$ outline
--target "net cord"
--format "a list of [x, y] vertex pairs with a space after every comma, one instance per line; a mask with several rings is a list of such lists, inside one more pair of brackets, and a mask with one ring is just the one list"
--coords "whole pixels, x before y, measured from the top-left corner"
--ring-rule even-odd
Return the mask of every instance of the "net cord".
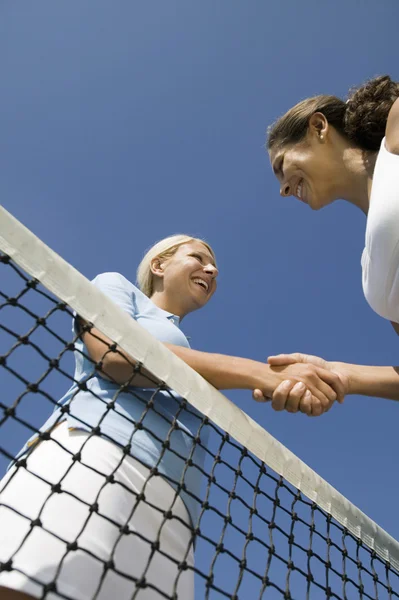
[[333, 517], [339, 523], [371, 549], [382, 559], [390, 562], [395, 569], [399, 571], [399, 543], [346, 498], [245, 413], [145, 330], [117, 306], [85, 277], [46, 245], [4, 208], [0, 205], [0, 250], [6, 254], [31, 276], [37, 280], [61, 301], [67, 304], [78, 314], [115, 342], [134, 359], [143, 364], [148, 371], [185, 399], [243, 446]]

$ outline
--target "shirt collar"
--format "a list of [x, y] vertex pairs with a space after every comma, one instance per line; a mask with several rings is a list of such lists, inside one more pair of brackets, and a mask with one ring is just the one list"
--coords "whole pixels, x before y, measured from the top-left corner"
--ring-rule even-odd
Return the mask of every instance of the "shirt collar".
[[174, 325], [179, 326], [181, 320], [179, 316], [175, 315], [174, 314], [164, 310], [159, 307], [157, 307], [157, 310], [161, 312], [167, 319], [171, 321]]
[[181, 320], [179, 316], [173, 314], [159, 307], [153, 303], [153, 304], [157, 311], [161, 313], [169, 320], [175, 325], [179, 327], [180, 323]]
[[169, 313], [167, 315], [167, 319], [171, 321], [174, 325], [179, 326], [180, 322], [180, 317], [179, 317], [176, 315]]

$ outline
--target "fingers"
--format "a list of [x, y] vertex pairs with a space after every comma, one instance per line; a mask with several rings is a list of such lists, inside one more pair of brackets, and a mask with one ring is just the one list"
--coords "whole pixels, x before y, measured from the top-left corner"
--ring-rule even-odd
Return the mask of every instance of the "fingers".
[[300, 411], [308, 416], [312, 416], [313, 414], [313, 404], [315, 403], [320, 406], [321, 406], [318, 400], [314, 397], [310, 391], [311, 390], [306, 390], [300, 401], [299, 408]]
[[285, 380], [278, 385], [274, 391], [272, 399], [272, 408], [277, 411], [281, 411], [285, 409], [286, 402], [291, 391], [298, 382], [290, 380]]
[[337, 396], [336, 392], [327, 384], [321, 379], [320, 379], [313, 384], [314, 385], [309, 385], [309, 388], [312, 393], [312, 395], [320, 401], [323, 412], [328, 411], [336, 400]]
[[303, 382], [297, 382], [294, 386], [289, 393], [285, 406], [286, 411], [292, 413], [297, 413], [300, 409], [300, 403], [302, 398], [307, 391], [307, 389]]
[[[273, 393], [272, 402], [272, 408], [277, 411], [286, 411], [292, 413], [302, 412], [308, 416], [320, 416], [330, 409], [336, 397], [336, 393], [313, 372], [313, 381], [309, 388], [301, 381], [293, 380], [285, 380], [278, 385]], [[260, 389], [253, 390], [253, 399], [259, 402], [266, 402], [270, 400]]]
[[[276, 389], [273, 396], [272, 406], [275, 410], [280, 411], [285, 409], [288, 412], [295, 413], [299, 410], [305, 414], [312, 415], [312, 399], [317, 402], [318, 406], [322, 406], [320, 402], [312, 396], [311, 392], [307, 390], [305, 385], [301, 382], [286, 380], [279, 385]], [[252, 395], [254, 400], [258, 402], [266, 402], [272, 399], [266, 397], [260, 389], [255, 389]]]
[[255, 389], [252, 395], [254, 400], [258, 402], [266, 402], [270, 400], [270, 398], [266, 397], [260, 389]]
[[305, 362], [305, 355], [298, 353], [293, 353], [289, 354], [281, 354], [273, 356], [269, 356], [267, 360], [268, 364], [275, 366], [281, 366], [289, 364], [293, 364], [299, 362]]
[[284, 380], [275, 390], [272, 400], [272, 406], [274, 410], [279, 411], [286, 410], [287, 412], [294, 413], [301, 412], [309, 416], [319, 416], [326, 411], [322, 402], [308, 390], [302, 382], [297, 382], [289, 380]]
[[317, 367], [317, 373], [319, 377], [335, 391], [336, 395], [336, 399], [339, 403], [343, 403], [345, 395], [345, 387], [344, 383], [337, 373], [333, 371], [328, 370], [321, 367]]
[[[268, 358], [268, 364], [275, 367], [282, 367], [298, 363], [305, 363], [310, 364], [318, 371], [318, 376], [334, 390], [336, 395], [335, 399], [325, 386], [316, 385], [328, 400], [329, 403], [336, 401], [343, 403], [347, 391], [342, 377], [335, 370], [331, 368], [331, 364], [319, 357], [305, 354], [297, 353], [275, 355]], [[327, 401], [320, 395], [318, 395], [319, 399], [325, 403]]]
[[329, 408], [325, 409], [322, 403], [318, 398], [313, 395], [311, 395], [311, 399], [310, 404], [311, 405], [310, 412], [307, 412], [308, 416], [315, 417], [320, 416], [329, 410]]
[[[307, 393], [308, 391], [304, 383], [296, 381], [285, 380], [274, 390], [272, 401], [272, 408], [277, 411], [285, 410], [291, 413], [295, 413], [299, 411], [301, 401]], [[305, 411], [308, 410], [307, 403], [305, 403]], [[311, 396], [310, 391], [307, 397]]]
[[[314, 365], [306, 364], [298, 365], [298, 369], [296, 375], [305, 385], [311, 392], [313, 396], [320, 401], [323, 412], [329, 410], [337, 398], [337, 394], [331, 385], [336, 385], [340, 390], [340, 386], [336, 383], [338, 378], [335, 373], [333, 373], [321, 367], [317, 367]], [[291, 369], [291, 367], [287, 367], [287, 369]], [[314, 414], [314, 409], [312, 414]]]
[[316, 367], [315, 370], [318, 380], [314, 382], [317, 388], [318, 392], [311, 391], [320, 399], [327, 410], [328, 410], [335, 401], [337, 401], [342, 404], [345, 397], [345, 385], [337, 373], [328, 370], [321, 367]]

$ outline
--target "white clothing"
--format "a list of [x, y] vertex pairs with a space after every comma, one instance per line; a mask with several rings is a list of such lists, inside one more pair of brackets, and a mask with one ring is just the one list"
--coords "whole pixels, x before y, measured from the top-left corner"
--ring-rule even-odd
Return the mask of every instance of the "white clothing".
[[386, 149], [384, 137], [377, 159], [374, 172], [368, 217], [367, 221], [365, 247], [362, 256], [362, 280], [364, 294], [371, 308], [381, 316], [391, 321], [399, 322], [399, 155], [392, 154]]
[[[25, 592], [37, 598], [43, 596], [43, 586], [54, 581], [61, 596], [52, 590], [45, 597], [49, 600], [68, 598], [72, 600], [132, 600], [160, 600], [164, 597], [157, 590], [171, 597], [176, 590], [178, 597], [193, 600], [194, 594], [193, 549], [191, 539], [191, 521], [184, 503], [167, 481], [160, 476], [150, 476], [150, 470], [111, 442], [82, 430], [69, 431], [65, 421], [51, 432], [51, 439], [40, 442], [28, 456], [26, 468], [12, 466], [0, 484], [0, 561], [4, 563], [12, 557], [12, 570], [0, 573], [0, 585]], [[137, 588], [135, 581], [144, 576], [153, 587]], [[176, 563], [185, 561], [189, 565], [188, 569], [180, 571]], [[152, 554], [151, 543], [159, 540], [160, 553], [155, 547]], [[51, 489], [51, 485], [61, 483], [61, 493]], [[172, 510], [172, 519], [164, 519], [164, 511]], [[40, 519], [41, 523], [31, 529], [31, 520]], [[89, 507], [96, 502], [99, 509], [90, 513]], [[82, 457], [74, 462], [73, 456], [80, 452]], [[143, 491], [145, 498], [137, 500], [137, 495]], [[77, 548], [66, 546], [77, 541]], [[105, 478], [112, 475], [115, 483]], [[120, 531], [123, 526], [128, 526], [128, 531]]]

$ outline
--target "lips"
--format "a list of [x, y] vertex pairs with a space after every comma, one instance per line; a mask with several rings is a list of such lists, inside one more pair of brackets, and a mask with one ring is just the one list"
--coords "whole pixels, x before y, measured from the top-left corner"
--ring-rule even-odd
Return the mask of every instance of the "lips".
[[208, 282], [204, 279], [199, 277], [196, 277], [192, 279], [192, 280], [195, 284], [202, 288], [205, 293], [209, 293], [208, 292], [210, 286]]

